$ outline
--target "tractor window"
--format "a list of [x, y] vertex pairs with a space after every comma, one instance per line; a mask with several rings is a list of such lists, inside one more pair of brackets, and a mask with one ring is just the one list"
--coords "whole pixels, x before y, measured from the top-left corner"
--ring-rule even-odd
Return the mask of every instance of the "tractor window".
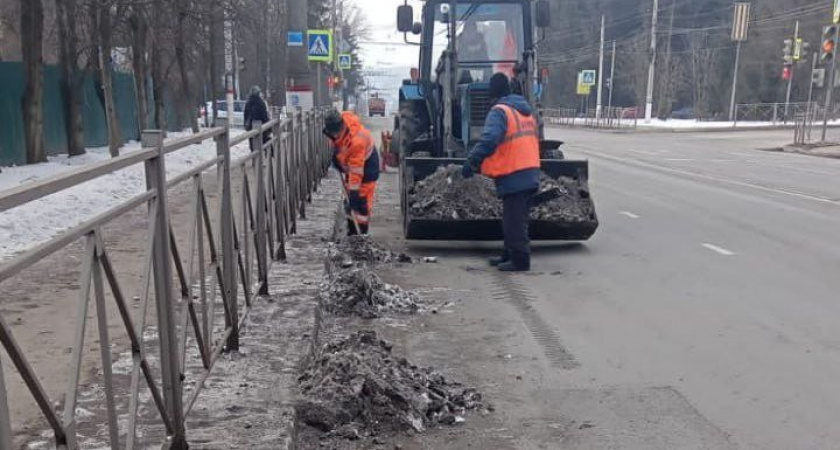
[[[457, 9], [456, 39], [459, 65], [461, 70], [460, 79], [465, 77], [474, 82], [487, 82], [491, 73], [500, 71], [512, 76], [514, 64], [520, 59], [523, 52], [523, 13], [521, 5], [484, 3], [464, 4], [459, 2]], [[450, 37], [447, 23], [443, 22], [443, 15], [438, 10], [436, 16], [433, 41], [433, 54], [432, 69], [436, 68], [443, 53], [449, 46]]]

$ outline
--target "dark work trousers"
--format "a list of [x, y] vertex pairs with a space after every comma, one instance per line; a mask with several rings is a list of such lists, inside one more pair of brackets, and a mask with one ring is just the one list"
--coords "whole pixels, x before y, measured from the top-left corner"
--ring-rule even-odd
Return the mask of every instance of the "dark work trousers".
[[503, 203], [503, 228], [505, 252], [504, 257], [512, 262], [515, 268], [529, 270], [530, 266], [529, 212], [531, 199], [535, 191], [525, 191], [504, 196], [502, 199]]

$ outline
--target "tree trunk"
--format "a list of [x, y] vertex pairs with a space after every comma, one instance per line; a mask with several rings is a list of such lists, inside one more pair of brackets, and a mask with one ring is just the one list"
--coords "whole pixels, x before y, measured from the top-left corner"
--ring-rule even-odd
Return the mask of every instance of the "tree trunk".
[[152, 39], [152, 76], [155, 119], [155, 128], [161, 131], [165, 136], [167, 129], [167, 121], [164, 98], [165, 86], [165, 81], [162, 43], [156, 32]]
[[84, 132], [81, 109], [82, 107], [83, 77], [79, 70], [77, 63], [78, 51], [78, 39], [76, 23], [77, 5], [76, 0], [56, 0], [59, 35], [60, 64], [62, 76], [60, 85], [63, 101], [65, 120], [65, 131], [69, 156], [77, 156], [85, 153]]
[[213, 2], [211, 6], [211, 20], [209, 30], [209, 65], [210, 97], [211, 109], [205, 113], [211, 116], [211, 126], [216, 126], [217, 112], [216, 101], [220, 92], [219, 83], [223, 72], [220, 67], [220, 53], [223, 48], [222, 37], [219, 29], [223, 26], [222, 11], [217, 2]]
[[131, 29], [132, 43], [132, 62], [134, 77], [138, 119], [138, 135], [149, 126], [148, 120], [149, 114], [147, 91], [147, 79], [148, 75], [147, 54], [148, 28], [148, 23], [141, 8], [135, 6], [133, 12], [129, 21]]
[[112, 50], [113, 19], [111, 15], [109, 2], [96, 6], [97, 27], [96, 31], [98, 44], [99, 69], [101, 74], [102, 88], [108, 132], [109, 151], [112, 157], [119, 156], [119, 150], [122, 144], [122, 135], [114, 101], [113, 84], [113, 74], [110, 62], [110, 57]]
[[44, 13], [41, 0], [21, 0], [20, 7], [22, 56], [24, 68], [24, 77], [26, 84], [22, 102], [22, 108], [26, 146], [26, 157], [27, 163], [46, 162], [46, 153], [43, 136], [43, 96], [44, 92], [43, 73], [43, 50], [42, 46]]
[[178, 23], [176, 27], [177, 41], [175, 48], [175, 53], [182, 83], [183, 107], [186, 117], [190, 123], [193, 134], [200, 131], [196, 118], [194, 108], [195, 100], [192, 93], [191, 84], [187, 67], [186, 47], [187, 43], [185, 38], [187, 25], [186, 21], [189, 7], [189, 2], [186, 0], [179, 0], [178, 11]]

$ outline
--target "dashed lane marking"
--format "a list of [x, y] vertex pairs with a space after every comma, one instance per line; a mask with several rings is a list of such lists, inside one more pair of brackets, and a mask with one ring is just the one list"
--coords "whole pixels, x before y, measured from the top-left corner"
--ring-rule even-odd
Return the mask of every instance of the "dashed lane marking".
[[695, 159], [691, 158], [663, 158], [664, 161], [679, 162], [688, 162], [695, 161]]
[[629, 211], [622, 211], [618, 214], [620, 214], [632, 219], [638, 219], [641, 217]]
[[724, 256], [732, 256], [736, 255], [736, 253], [721, 247], [708, 243], [704, 243], [703, 246], [707, 249]]

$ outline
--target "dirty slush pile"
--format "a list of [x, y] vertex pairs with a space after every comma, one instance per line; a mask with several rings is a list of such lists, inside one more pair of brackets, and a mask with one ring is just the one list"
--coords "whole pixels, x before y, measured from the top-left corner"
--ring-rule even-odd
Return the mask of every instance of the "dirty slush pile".
[[392, 312], [407, 314], [413, 314], [419, 312], [418, 299], [416, 295], [397, 286], [386, 283], [365, 265], [348, 267], [334, 272], [322, 286], [319, 294], [321, 306], [329, 312], [338, 316], [349, 316], [353, 315], [368, 319], [379, 318], [383, 313]]
[[[440, 167], [430, 176], [416, 183], [409, 193], [409, 205], [413, 217], [437, 220], [462, 220], [499, 219], [502, 215], [502, 205], [495, 193], [494, 182], [486, 177], [478, 176], [468, 179], [462, 178], [460, 166], [450, 165], [445, 167]], [[580, 222], [591, 220], [593, 213], [592, 203], [588, 190], [573, 179], [566, 177], [555, 179], [542, 172], [540, 189], [534, 197], [530, 218], [537, 220]]]
[[385, 283], [371, 268], [380, 263], [409, 262], [413, 261], [409, 255], [392, 251], [374, 242], [368, 236], [349, 236], [341, 239], [328, 252], [327, 257], [328, 275], [319, 292], [319, 300], [322, 307], [327, 311], [338, 316], [357, 316], [368, 319], [379, 318], [382, 314], [391, 312], [407, 314], [413, 314], [419, 311], [419, 299], [416, 295], [397, 286]]
[[404, 358], [392, 355], [390, 343], [379, 339], [374, 331], [361, 331], [322, 347], [313, 359], [312, 363], [299, 379], [303, 400], [298, 405], [298, 415], [303, 422], [325, 433], [350, 439], [358, 439], [365, 436], [376, 436], [382, 433], [409, 431], [420, 432], [439, 423], [450, 425], [462, 422], [465, 411], [482, 407], [482, 396], [476, 390], [448, 380], [441, 374], [431, 368], [414, 366]]
[[393, 251], [382, 246], [375, 242], [367, 236], [347, 236], [338, 241], [329, 251], [329, 259], [339, 267], [349, 267], [354, 264], [365, 263], [373, 265], [382, 263], [386, 264], [393, 263], [409, 263], [413, 262], [412, 257], [404, 253]]

